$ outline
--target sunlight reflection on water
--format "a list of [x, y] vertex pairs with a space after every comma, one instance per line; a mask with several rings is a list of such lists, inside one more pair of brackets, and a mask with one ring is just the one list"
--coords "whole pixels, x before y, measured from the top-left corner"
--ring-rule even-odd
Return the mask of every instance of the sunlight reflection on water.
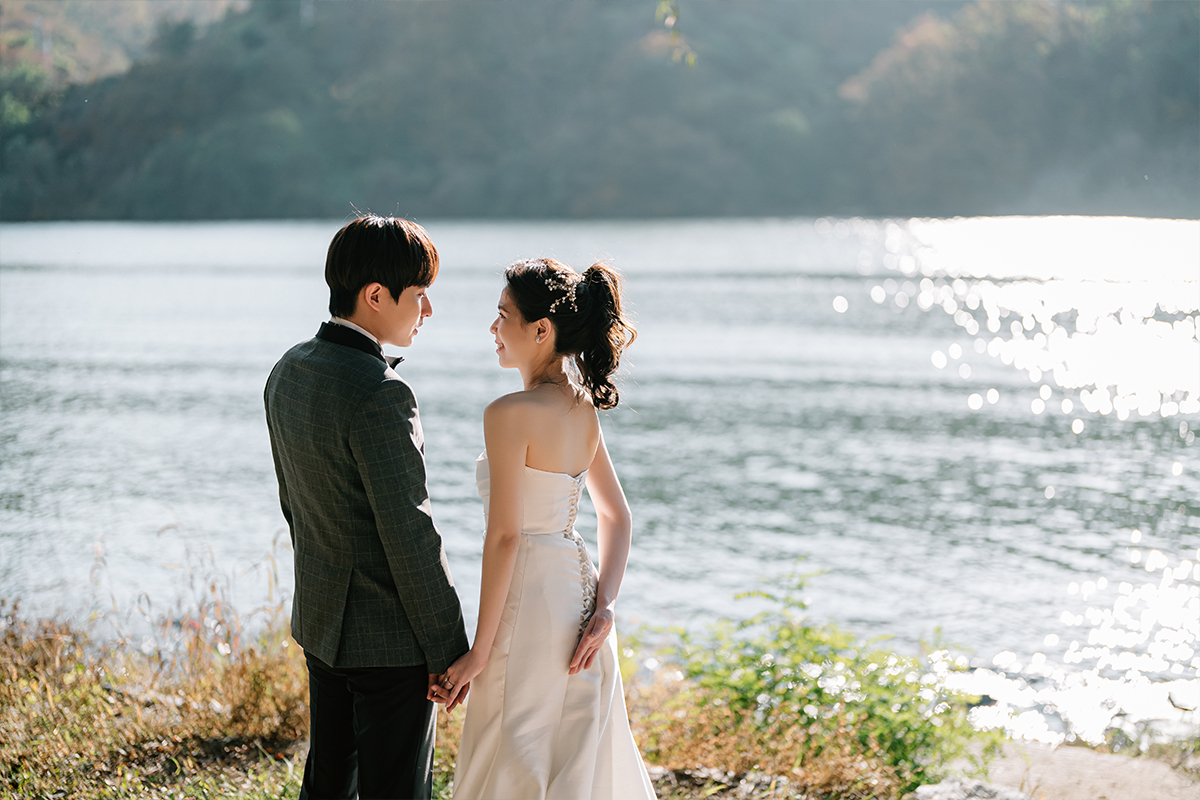
[[[1200, 308], [1200, 224], [1190, 221], [1072, 218], [913, 220], [902, 229], [896, 222], [885, 225], [885, 265], [912, 277], [905, 290], [893, 279], [872, 288], [871, 299], [884, 304], [890, 294], [898, 307], [907, 307], [911, 290], [921, 311], [940, 308], [972, 337], [986, 329], [993, 336], [976, 339], [975, 347], [1027, 374], [1034, 384], [1050, 378], [1064, 395], [1060, 404], [1066, 414], [1074, 407], [1073, 393], [1086, 411], [1125, 419], [1131, 414], [1169, 416], [1200, 413], [1200, 341], [1197, 337], [1197, 312]], [[946, 357], [936, 350], [934, 366], [946, 367]], [[1053, 392], [1043, 383], [1042, 404], [1050, 402]]]
[[[1200, 682], [1195, 677], [1200, 661], [1196, 656], [1200, 615], [1200, 567], [1185, 558], [1177, 564], [1156, 550], [1149, 572], [1160, 575], [1159, 580], [1137, 586], [1125, 580], [1112, 587], [1104, 577], [1069, 584], [1067, 593], [1098, 602], [1079, 614], [1062, 611], [1063, 637], [1071, 641], [1059, 664], [1038, 652], [1024, 665], [1011, 650], [996, 654], [988, 668], [948, 676], [947, 684], [962, 691], [989, 696], [995, 703], [972, 709], [972, 721], [983, 727], [1002, 726], [1021, 737], [1057, 744], [1075, 736], [1093, 744], [1103, 742], [1109, 728], [1117, 726], [1137, 736], [1184, 736], [1194, 733], [1200, 701]], [[1059, 634], [1049, 633], [1044, 641], [1049, 647], [1059, 644]]]
[[[942, 310], [973, 338], [974, 350], [1024, 373], [1039, 388], [1029, 407], [1034, 416], [1060, 409], [1077, 437], [1087, 429], [1086, 416], [1169, 417], [1200, 413], [1200, 340], [1196, 328], [1200, 303], [1200, 223], [1195, 221], [1071, 218], [927, 220], [849, 225], [867, 244], [883, 239], [885, 268], [902, 274], [871, 287], [870, 299], [903, 311], [913, 299], [922, 312]], [[1024, 665], [1011, 650], [996, 654], [989, 668], [947, 676], [948, 684], [995, 701], [972, 711], [978, 726], [1002, 726], [1017, 735], [1056, 744], [1074, 736], [1098, 744], [1113, 725], [1141, 737], [1151, 720], [1157, 735], [1187, 735], [1200, 726], [1200, 551], [1184, 546], [1179, 555], [1137, 547], [1142, 533], [1131, 531], [1126, 559], [1152, 579], [1145, 583], [1101, 577], [1069, 583], [1067, 594], [1091, 602], [1084, 612], [1062, 611], [1063, 640], [1071, 642], [1057, 665], [1039, 651]], [[960, 345], [932, 352], [931, 363], [940, 371], [963, 356]], [[984, 411], [984, 392], [974, 390], [965, 397], [970, 411]], [[1185, 419], [1178, 424], [1179, 437], [1190, 445], [1196, 437]], [[1174, 460], [1166, 480], [1184, 477], [1185, 463]], [[1045, 645], [1059, 646], [1060, 634], [1047, 633]], [[986, 388], [988, 403], [998, 402], [999, 391]], [[971, 377], [969, 364], [957, 368], [962, 379]], [[1056, 488], [1047, 485], [1044, 497], [1052, 501]], [[1188, 526], [1200, 528], [1200, 518], [1188, 517]]]

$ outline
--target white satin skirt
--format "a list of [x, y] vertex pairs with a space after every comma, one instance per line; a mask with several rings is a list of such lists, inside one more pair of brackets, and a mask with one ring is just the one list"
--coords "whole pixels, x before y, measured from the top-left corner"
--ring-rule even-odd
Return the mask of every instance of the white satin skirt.
[[589, 669], [570, 676], [567, 671], [583, 629], [595, 605], [595, 571], [581, 539], [574, 531], [550, 534], [522, 534], [512, 581], [489, 663], [471, 686], [454, 779], [454, 800], [639, 800], [656, 796], [630, 730], [617, 657], [615, 630], [608, 636]]

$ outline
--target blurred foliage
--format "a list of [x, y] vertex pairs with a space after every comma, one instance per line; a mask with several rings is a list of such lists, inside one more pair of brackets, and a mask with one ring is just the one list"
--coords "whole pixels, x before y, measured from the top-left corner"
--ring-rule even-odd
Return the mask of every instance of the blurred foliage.
[[[101, 77], [125, 72], [137, 60], [151, 55], [159, 41], [177, 29], [197, 30], [195, 26], [218, 19], [230, 9], [246, 5], [244, 0], [123, 0], [108, 2], [93, 0], [0, 0], [0, 132], [6, 137], [17, 134], [47, 110], [54, 108], [63, 98], [63, 89], [70, 84], [87, 84]], [[45, 150], [34, 147], [34, 155]]]
[[126, 71], [133, 62], [147, 56], [158, 32], [179, 23], [203, 25], [219, 19], [229, 10], [245, 7], [246, 0], [0, 0], [0, 61], [11, 68], [20, 63], [39, 70], [50, 85], [59, 86], [68, 83], [86, 83], [101, 77]]
[[865, 182], [855, 189], [890, 208], [908, 202], [930, 216], [958, 213], [956, 198], [968, 198], [975, 206], [987, 198], [1002, 206], [1023, 202], [1030, 213], [1053, 213], [1074, 198], [1139, 195], [1152, 206], [1194, 216], [1200, 211], [1200, 2], [1116, 2], [1085, 4], [988, 0], [968, 6], [949, 22], [927, 14], [906, 28], [869, 68], [843, 85], [840, 93], [852, 102], [845, 133], [866, 159]]
[[352, 207], [413, 216], [574, 217], [812, 214], [917, 215], [1057, 212], [1200, 216], [1199, 2], [1097, 2], [902, 0], [607, 3], [330, 3], [313, 0], [256, 0], [206, 25], [162, 16], [138, 60], [123, 74], [72, 83], [61, 92], [18, 71], [31, 59], [5, 59], [3, 135], [0, 139], [0, 215], [9, 220], [61, 218], [199, 219], [344, 216]]
[[976, 731], [968, 720], [969, 703], [978, 700], [946, 690], [944, 678], [951, 671], [966, 667], [939, 649], [920, 660], [876, 647], [835, 626], [808, 620], [800, 595], [804, 581], [797, 579], [781, 593], [751, 593], [770, 602], [771, 609], [741, 623], [723, 621], [699, 636], [678, 631], [679, 643], [667, 652], [666, 659], [679, 667], [678, 682], [663, 685], [664, 670], [646, 697], [633, 699], [638, 736], [649, 761], [673, 768], [714, 767], [735, 774], [757, 771], [785, 778], [806, 797], [885, 798], [904, 796], [920, 785], [940, 781], [952, 762], [967, 759], [979, 768], [996, 753], [1004, 737], [1000, 733]]

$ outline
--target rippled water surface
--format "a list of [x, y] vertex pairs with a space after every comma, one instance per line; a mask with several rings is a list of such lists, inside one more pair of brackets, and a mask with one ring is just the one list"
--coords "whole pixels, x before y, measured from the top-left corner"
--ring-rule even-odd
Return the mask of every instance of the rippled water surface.
[[[480, 412], [490, 397], [519, 388], [517, 375], [497, 368], [488, 331], [505, 263], [520, 256], [552, 255], [581, 267], [604, 256], [625, 272], [641, 335], [629, 355], [620, 409], [605, 415], [606, 436], [635, 513], [635, 545], [621, 600], [622, 615], [655, 625], [698, 625], [718, 615], [749, 613], [732, 595], [795, 569], [824, 572], [808, 584], [812, 612], [909, 651], [937, 638], [965, 647], [1018, 690], [1082, 685], [1082, 709], [1099, 702], [1087, 686], [1146, 686], [1158, 705], [1200, 694], [1200, 500], [1194, 430], [1200, 423], [1200, 222], [1043, 218], [945, 221], [791, 220], [624, 223], [430, 223], [444, 265], [431, 294], [435, 310], [401, 368], [420, 398], [435, 511], [469, 613], [476, 607], [482, 522], [472, 463], [482, 446]], [[0, 596], [21, 597], [28, 608], [73, 613], [141, 602], [162, 610], [218, 575], [243, 609], [277, 598], [268, 557], [274, 551], [283, 596], [291, 590], [290, 563], [277, 504], [261, 404], [262, 383], [275, 359], [324, 320], [323, 252], [337, 222], [161, 225], [76, 223], [0, 226]], [[1027, 694], [1012, 699], [1011, 708], [1055, 705]], [[1064, 711], [1076, 728], [1107, 722], [1097, 721]]]

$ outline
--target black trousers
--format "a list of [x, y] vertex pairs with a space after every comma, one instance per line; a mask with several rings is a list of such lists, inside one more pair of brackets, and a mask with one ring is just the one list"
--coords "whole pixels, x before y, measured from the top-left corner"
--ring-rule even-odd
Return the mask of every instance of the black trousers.
[[430, 800], [432, 792], [431, 776], [436, 722], [435, 704], [427, 700], [428, 674], [424, 665], [409, 667], [335, 668], [306, 653], [311, 712], [310, 743], [299, 800]]

